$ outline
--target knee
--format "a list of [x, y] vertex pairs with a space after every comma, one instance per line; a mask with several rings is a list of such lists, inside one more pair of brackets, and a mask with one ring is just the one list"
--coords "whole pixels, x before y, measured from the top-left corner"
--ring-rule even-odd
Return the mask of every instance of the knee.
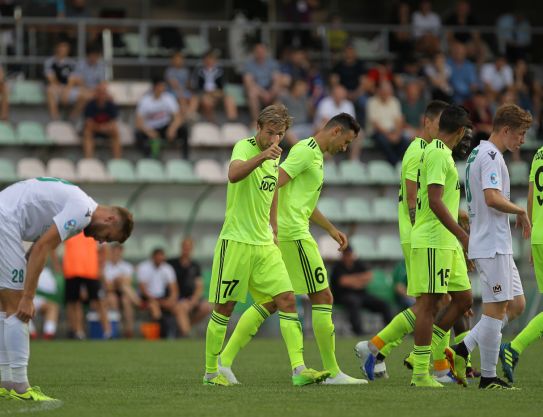
[[295, 306], [296, 302], [295, 297], [293, 292], [286, 292], [276, 296], [274, 300], [278, 310], [288, 312], [295, 312], [296, 308]]
[[216, 304], [214, 308], [214, 311], [224, 316], [229, 317], [232, 315], [235, 305], [235, 303], [231, 302], [227, 302], [229, 303], [221, 304]]
[[507, 312], [508, 320], [512, 320], [520, 316], [524, 312], [526, 305], [526, 301], [524, 295], [515, 297], [513, 301], [508, 304]]
[[317, 292], [318, 293], [309, 294], [312, 304], [325, 304], [332, 305], [334, 301], [333, 295], [332, 294], [329, 288], [325, 288], [327, 289]]

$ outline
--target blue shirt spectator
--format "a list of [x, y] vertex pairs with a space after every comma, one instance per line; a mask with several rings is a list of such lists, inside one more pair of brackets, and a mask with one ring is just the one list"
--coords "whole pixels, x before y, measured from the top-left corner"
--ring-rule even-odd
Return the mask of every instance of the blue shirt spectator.
[[258, 44], [255, 48], [254, 55], [246, 63], [243, 72], [252, 76], [257, 85], [265, 89], [269, 89], [272, 85], [274, 81], [274, 77], [279, 73], [279, 65], [277, 61], [267, 55], [267, 51], [264, 45]]
[[465, 46], [459, 42], [455, 42], [451, 49], [451, 56], [447, 62], [451, 70], [451, 73], [449, 81], [453, 90], [453, 101], [459, 105], [471, 97], [473, 92], [478, 88], [478, 81], [476, 67], [472, 62], [466, 59], [466, 53]]

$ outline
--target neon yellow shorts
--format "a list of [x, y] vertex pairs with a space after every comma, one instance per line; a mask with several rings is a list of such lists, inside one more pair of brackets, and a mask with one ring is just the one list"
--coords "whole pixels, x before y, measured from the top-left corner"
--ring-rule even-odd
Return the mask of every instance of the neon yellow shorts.
[[535, 274], [538, 287], [540, 292], [543, 293], [543, 244], [532, 244], [531, 246], [532, 250], [532, 254]]
[[230, 240], [219, 239], [215, 248], [209, 294], [209, 302], [221, 304], [231, 301], [245, 302], [248, 291], [256, 303], [262, 303], [270, 301], [276, 295], [293, 290], [288, 274], [279, 249], [275, 244], [269, 245], [252, 245]]
[[325, 289], [329, 287], [327, 276], [327, 271], [319, 251], [318, 245], [313, 238], [291, 241], [279, 241], [279, 247], [293, 287], [296, 294], [305, 294], [314, 293]]
[[416, 297], [422, 294], [443, 293], [469, 290], [471, 287], [466, 264], [462, 248], [459, 246], [455, 249], [423, 248], [412, 248], [410, 258], [410, 269], [408, 283], [408, 295]]
[[401, 246], [405, 261], [406, 271], [407, 275], [407, 279], [409, 282], [410, 263], [411, 249], [411, 244], [409, 243], [402, 243]]

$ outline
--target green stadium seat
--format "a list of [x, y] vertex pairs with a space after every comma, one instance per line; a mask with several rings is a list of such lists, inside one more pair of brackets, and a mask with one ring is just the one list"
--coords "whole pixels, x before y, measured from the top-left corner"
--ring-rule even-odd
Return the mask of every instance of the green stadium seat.
[[224, 88], [224, 93], [232, 97], [237, 105], [237, 106], [241, 107], [245, 107], [247, 104], [244, 87], [240, 84], [226, 84]]
[[377, 259], [379, 255], [376, 249], [375, 244], [372, 238], [364, 235], [354, 235], [350, 240], [350, 244], [353, 248], [354, 252], [363, 260], [372, 260]]
[[173, 159], [166, 162], [166, 178], [171, 181], [183, 183], [187, 183], [196, 182], [200, 180], [194, 175], [193, 170], [191, 165], [188, 161], [180, 159]]
[[108, 161], [108, 170], [109, 176], [115, 180], [122, 182], [132, 182], [136, 180], [136, 176], [133, 165], [129, 160], [123, 159], [116, 159]]
[[24, 121], [19, 123], [17, 127], [17, 137], [19, 142], [22, 143], [32, 145], [47, 145], [51, 144], [51, 140], [45, 135], [45, 132], [43, 127], [40, 123], [32, 121]]
[[199, 220], [206, 221], [221, 222], [224, 220], [226, 208], [226, 202], [223, 200], [209, 199], [204, 201], [203, 201], [198, 211], [197, 218]]
[[366, 199], [354, 197], [350, 197], [345, 200], [344, 205], [344, 217], [349, 220], [358, 221], [371, 221], [373, 218], [373, 214], [370, 205]]
[[18, 141], [17, 140], [15, 133], [12, 127], [9, 123], [5, 122], [0, 122], [0, 145], [16, 145]]
[[10, 97], [10, 101], [14, 104], [29, 104], [36, 105], [45, 104], [45, 97], [43, 84], [41, 82], [37, 81], [19, 80], [14, 83]]
[[397, 200], [392, 198], [386, 197], [381, 197], [373, 199], [373, 211], [374, 219], [379, 220], [394, 221], [398, 219], [398, 205]]
[[4, 158], [0, 159], [0, 181], [7, 182], [13, 182], [17, 180], [18, 178], [16, 172], [15, 167], [12, 161], [8, 159], [2, 159]]
[[342, 182], [337, 166], [334, 162], [325, 162], [324, 165], [323, 169], [324, 173], [324, 182], [327, 184], [338, 184]]
[[143, 252], [141, 247], [140, 242], [136, 237], [131, 237], [123, 244], [124, 250], [124, 257], [129, 260], [141, 260], [149, 256], [149, 254]]
[[150, 182], [163, 182], [167, 180], [164, 171], [162, 164], [160, 161], [152, 159], [142, 159], [137, 162], [136, 167], [136, 174], [137, 178], [141, 181]]
[[141, 248], [146, 257], [150, 257], [153, 250], [159, 248], [163, 248], [167, 256], [171, 256], [175, 254], [177, 248], [172, 248], [170, 242], [162, 235], [149, 234], [142, 237], [141, 243]]
[[367, 184], [369, 181], [369, 175], [366, 168], [366, 165], [358, 161], [347, 160], [341, 162], [339, 170], [341, 177], [344, 183], [359, 184]]
[[169, 220], [168, 215], [166, 207], [162, 199], [152, 198], [147, 198], [142, 201], [138, 204], [136, 212], [136, 216], [139, 220], [156, 221], [160, 221]]
[[529, 178], [529, 167], [527, 163], [523, 161], [516, 161], [509, 164], [510, 179], [511, 185], [527, 185]]
[[194, 203], [188, 199], [178, 198], [173, 198], [168, 202], [167, 206], [168, 218], [172, 221], [185, 222], [189, 219]]
[[394, 285], [392, 277], [387, 273], [380, 269], [372, 269], [373, 277], [367, 287], [367, 291], [371, 294], [381, 299], [390, 303], [395, 303], [394, 290]]
[[186, 55], [194, 57], [199, 57], [204, 56], [205, 52], [209, 50], [210, 46], [207, 40], [202, 35], [198, 34], [185, 34], [184, 39], [185, 47], [183, 51]]
[[399, 260], [403, 259], [403, 254], [400, 242], [399, 235], [383, 235], [378, 237], [378, 241], [377, 243], [379, 256], [384, 259], [391, 260]]
[[370, 161], [367, 166], [369, 177], [371, 182], [375, 184], [399, 184], [400, 178], [397, 174], [396, 169], [387, 162], [385, 161], [378, 160], [374, 161]]
[[318, 208], [326, 217], [332, 221], [340, 221], [344, 219], [343, 212], [341, 205], [339, 200], [335, 198], [321, 197], [318, 203]]
[[204, 236], [201, 240], [197, 241], [195, 254], [195, 258], [208, 261], [212, 259], [213, 257], [218, 236], [216, 235], [207, 235], [209, 236]]

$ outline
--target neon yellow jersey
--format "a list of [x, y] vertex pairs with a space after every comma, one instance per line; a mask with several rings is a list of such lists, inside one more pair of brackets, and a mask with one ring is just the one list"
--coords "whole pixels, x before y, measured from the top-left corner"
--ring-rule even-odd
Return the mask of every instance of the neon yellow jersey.
[[[236, 183], [229, 182], [227, 186], [227, 196], [225, 220], [219, 238], [255, 245], [264, 245], [273, 244], [273, 236], [270, 226], [270, 211], [278, 177], [278, 160], [265, 160], [262, 165], [254, 170], [244, 179]], [[234, 147], [231, 158], [231, 162], [237, 160], [246, 161], [261, 153], [255, 137], [239, 140]]]
[[424, 150], [428, 143], [423, 139], [417, 136], [411, 143], [406, 151], [402, 160], [401, 177], [401, 182], [399, 192], [399, 196], [398, 213], [400, 240], [402, 244], [411, 242], [411, 235], [412, 225], [410, 220], [408, 203], [407, 198], [406, 180], [416, 182], [419, 165]]
[[440, 139], [434, 139], [432, 143], [428, 144], [425, 149], [420, 163], [417, 184], [418, 188], [417, 195], [417, 204], [416, 219], [411, 234], [411, 248], [418, 248], [456, 249], [459, 243], [456, 237], [443, 225], [430, 208], [428, 197], [428, 185], [434, 184], [443, 185], [442, 201], [457, 222], [460, 198], [460, 187], [457, 170], [452, 156], [452, 152]]
[[279, 190], [278, 217], [278, 240], [284, 241], [304, 239], [312, 236], [309, 230], [309, 219], [317, 204], [323, 184], [323, 154], [315, 139], [311, 137], [297, 143], [291, 150], [286, 160], [281, 164], [281, 168], [288, 174], [291, 180]]
[[533, 182], [533, 193], [532, 216], [532, 227], [531, 244], [543, 244], [543, 167], [543, 147], [541, 147], [534, 156], [531, 167], [529, 178], [529, 182]]

